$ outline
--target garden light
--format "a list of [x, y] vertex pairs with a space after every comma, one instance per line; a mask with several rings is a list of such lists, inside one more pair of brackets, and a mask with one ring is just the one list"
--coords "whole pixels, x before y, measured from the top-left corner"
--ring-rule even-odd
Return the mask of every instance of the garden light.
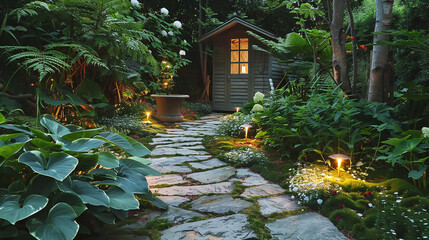
[[340, 172], [341, 164], [342, 160], [349, 160], [350, 158], [349, 156], [342, 154], [332, 154], [334, 155], [330, 155], [329, 158], [331, 158], [335, 160], [337, 160], [337, 166], [338, 172], [338, 176], [340, 176]]
[[235, 108], [237, 113], [238, 111], [239, 113], [240, 108], [238, 107]]
[[151, 123], [150, 118], [151, 112], [147, 111], [149, 112], [145, 112], [146, 116], [146, 121], [142, 122], [145, 123]]
[[241, 126], [245, 129], [245, 138], [246, 140], [248, 136], [248, 132], [249, 128], [253, 127], [252, 126], [248, 124], [245, 124]]

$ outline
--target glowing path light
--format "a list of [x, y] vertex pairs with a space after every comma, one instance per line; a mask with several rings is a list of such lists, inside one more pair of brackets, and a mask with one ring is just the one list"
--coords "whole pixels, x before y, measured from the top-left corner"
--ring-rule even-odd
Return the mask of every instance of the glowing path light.
[[352, 159], [348, 156], [343, 154], [332, 154], [334, 155], [330, 155], [329, 158], [331, 158], [335, 160], [337, 160], [337, 166], [338, 172], [338, 176], [340, 176], [340, 172], [341, 164], [342, 160], [347, 160]]

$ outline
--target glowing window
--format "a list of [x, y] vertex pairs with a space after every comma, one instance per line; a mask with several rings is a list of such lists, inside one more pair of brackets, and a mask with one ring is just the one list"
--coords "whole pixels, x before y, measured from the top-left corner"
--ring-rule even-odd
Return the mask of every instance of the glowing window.
[[231, 39], [231, 62], [230, 66], [231, 70], [231, 74], [248, 74], [248, 64], [249, 60], [248, 51], [249, 44], [247, 38], [242, 38], [238, 39]]

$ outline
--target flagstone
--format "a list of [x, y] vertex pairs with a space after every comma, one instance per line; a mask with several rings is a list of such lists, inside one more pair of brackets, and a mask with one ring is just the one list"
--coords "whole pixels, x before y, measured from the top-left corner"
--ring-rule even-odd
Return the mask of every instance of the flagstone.
[[192, 202], [192, 208], [199, 211], [204, 212], [210, 212], [222, 214], [228, 212], [232, 212], [236, 213], [249, 207], [253, 205], [253, 203], [244, 200], [238, 199], [234, 199], [229, 195], [216, 195], [212, 196], [204, 196]]
[[160, 172], [161, 173], [179, 172], [182, 173], [189, 173], [193, 171], [189, 168], [185, 166], [169, 165], [165, 165], [151, 164], [150, 167]]
[[265, 184], [259, 186], [247, 188], [240, 196], [247, 198], [253, 197], [266, 196], [284, 193], [285, 191], [284, 189], [279, 186], [275, 184]]
[[272, 213], [277, 213], [285, 211], [297, 210], [300, 206], [297, 202], [292, 200], [290, 195], [279, 195], [281, 196], [277, 196], [271, 197], [258, 199], [258, 203], [260, 206], [260, 212], [264, 215], [268, 215]]
[[193, 142], [200, 141], [200, 142], [204, 139], [201, 137], [185, 137], [182, 136], [174, 138], [169, 137], [165, 137], [155, 138], [152, 139], [152, 144], [155, 145], [161, 142], [171, 142], [169, 143], [176, 142]]
[[209, 153], [205, 151], [198, 151], [189, 149], [179, 148], [171, 148], [165, 147], [167, 148], [161, 148], [157, 147], [152, 151], [152, 155], [154, 156], [165, 155], [185, 155], [183, 156], [192, 155], [199, 155], [203, 154], [204, 155]]
[[237, 169], [236, 178], [233, 178], [229, 180], [232, 181], [240, 181], [245, 186], [250, 186], [261, 185], [269, 183], [268, 181], [263, 178], [263, 177], [256, 173], [251, 172], [249, 169]]
[[186, 202], [190, 201], [190, 199], [185, 197], [177, 196], [159, 196], [156, 198], [158, 198], [163, 201], [169, 205], [177, 207], [183, 203]]
[[201, 240], [205, 239], [212, 240], [216, 240], [220, 239], [225, 240], [238, 240], [257, 239], [257, 236], [252, 229], [247, 219], [247, 215], [243, 214], [236, 214], [232, 215], [221, 217], [178, 225], [165, 230], [160, 233], [162, 233], [161, 240], [191, 240], [189, 239]]
[[154, 193], [158, 193], [158, 194], [171, 196], [172, 195], [179, 195], [183, 196], [190, 195], [199, 195], [213, 193], [231, 193], [233, 189], [234, 184], [230, 182], [223, 182], [219, 183], [205, 185], [183, 186], [175, 186], [163, 188], [153, 188], [150, 190]]
[[228, 166], [226, 167], [220, 168], [212, 170], [206, 171], [189, 174], [186, 176], [202, 183], [210, 183], [219, 182], [227, 179], [235, 174], [236, 170], [235, 168]]
[[180, 184], [187, 183], [190, 181], [183, 179], [184, 178], [180, 175], [176, 174], [167, 174], [169, 175], [157, 176], [146, 176], [147, 181], [149, 186], [151, 187], [159, 185], [175, 185]]
[[201, 162], [193, 162], [189, 163], [193, 168], [200, 169], [209, 169], [226, 165], [226, 163], [216, 158], [208, 160]]
[[204, 216], [201, 214], [193, 211], [187, 210], [172, 206], [170, 206], [167, 211], [163, 210], [155, 209], [147, 210], [148, 213], [143, 216], [144, 217], [148, 219], [149, 221], [155, 219], [167, 219], [168, 221], [169, 222], [174, 223], [178, 223], [187, 222], [193, 218], [193, 217], [200, 216]]
[[301, 239], [324, 240], [347, 240], [347, 238], [335, 227], [331, 221], [318, 213], [313, 212], [311, 213], [306, 213], [301, 215], [297, 215], [278, 220], [274, 222], [266, 224], [267, 228], [271, 231], [272, 236], [280, 240], [297, 240]]

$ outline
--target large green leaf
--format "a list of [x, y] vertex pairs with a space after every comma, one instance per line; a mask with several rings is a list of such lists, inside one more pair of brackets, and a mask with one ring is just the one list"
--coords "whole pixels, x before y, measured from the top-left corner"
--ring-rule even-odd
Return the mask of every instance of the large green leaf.
[[28, 127], [22, 125], [8, 124], [2, 124], [1, 126], [0, 124], [0, 128], [8, 129], [9, 130], [13, 130], [27, 134], [33, 136], [33, 134]]
[[39, 240], [69, 240], [73, 239], [77, 234], [79, 226], [75, 220], [76, 214], [72, 207], [65, 203], [57, 203], [54, 207], [50, 209], [49, 213], [46, 219], [40, 219], [34, 218], [27, 222], [27, 226], [32, 236]]
[[152, 163], [152, 161], [146, 158], [136, 157], [129, 157], [126, 159], [130, 159], [138, 162], [142, 164], [148, 165]]
[[116, 171], [112, 169], [99, 168], [97, 169], [92, 170], [89, 174], [92, 175], [104, 177], [104, 178], [116, 180], [117, 175]]
[[123, 163], [129, 168], [135, 172], [142, 174], [145, 176], [162, 176], [162, 174], [156, 170], [146, 165], [131, 159], [122, 159], [121, 162]]
[[9, 221], [13, 226], [16, 222], [26, 218], [40, 211], [46, 206], [48, 202], [48, 198], [38, 195], [31, 195], [27, 197], [21, 208], [19, 201], [21, 195], [3, 195], [0, 199], [0, 218]]
[[97, 134], [97, 137], [104, 139], [118, 146], [122, 149], [128, 149], [130, 150], [135, 148], [122, 136], [116, 133], [104, 132], [105, 133], [101, 133]]
[[408, 152], [412, 152], [420, 143], [423, 140], [420, 138], [415, 138], [401, 142], [394, 148], [393, 153], [394, 156], [398, 156]]
[[38, 194], [47, 197], [54, 191], [57, 189], [56, 182], [56, 180], [50, 177], [45, 176], [41, 175], [37, 175], [31, 179], [30, 182], [27, 187], [26, 191], [25, 196], [28, 196], [32, 194]]
[[96, 139], [82, 138], [80, 139], [74, 140], [73, 142], [66, 144], [62, 146], [62, 149], [67, 151], [82, 152], [87, 152], [93, 149], [95, 149], [99, 147], [106, 142], [104, 141]]
[[90, 170], [96, 166], [98, 162], [98, 154], [96, 153], [82, 153], [75, 156], [78, 158], [79, 162], [78, 166], [76, 167], [76, 171], [82, 171], [86, 172]]
[[6, 122], [6, 118], [0, 113], [0, 124], [2, 124]]
[[40, 151], [30, 151], [26, 152], [19, 156], [18, 162], [25, 164], [32, 168], [32, 170], [42, 175], [48, 176], [53, 178], [59, 181], [63, 181], [76, 167], [78, 163], [78, 159], [68, 154], [64, 153], [51, 153], [47, 161], [45, 157]]
[[120, 162], [120, 166], [115, 169], [118, 171], [117, 175], [116, 180], [107, 180], [99, 182], [99, 184], [104, 185], [118, 186], [124, 190], [128, 192], [130, 192], [138, 194], [144, 194], [148, 192], [149, 192], [148, 184], [146, 178], [141, 174], [135, 172], [127, 167], [124, 163]]
[[50, 131], [53, 135], [54, 140], [57, 140], [64, 135], [70, 133], [70, 130], [57, 121], [52, 115], [44, 115], [40, 121], [41, 125], [43, 126]]
[[423, 167], [419, 170], [413, 170], [409, 172], [408, 176], [409, 178], [418, 179], [422, 177], [426, 171], [427, 167]]
[[96, 206], [103, 206], [108, 207], [109, 199], [105, 192], [97, 187], [89, 184], [89, 183], [77, 180], [72, 180], [69, 178], [64, 181], [60, 183], [59, 181], [57, 184], [62, 191], [76, 194], [84, 203]]
[[98, 154], [99, 156], [98, 163], [102, 166], [106, 168], [115, 168], [119, 166], [119, 162], [115, 155], [111, 154], [113, 153], [105, 152], [99, 152]]
[[63, 192], [60, 193], [55, 195], [53, 202], [56, 203], [62, 202], [66, 203], [72, 207], [75, 212], [78, 218], [87, 208], [86, 206], [80, 198], [75, 194]]
[[61, 146], [53, 142], [42, 140], [44, 139], [36, 138], [35, 138], [30, 141], [35, 147], [36, 147], [40, 149], [49, 149], [53, 148], [57, 146], [58, 150], [60, 150]]
[[137, 199], [135, 197], [133, 193], [125, 191], [122, 189], [118, 187], [110, 187], [107, 192], [108, 197], [109, 196], [110, 200], [109, 207], [120, 210], [129, 210], [138, 209], [139, 207], [139, 203]]
[[62, 138], [71, 141], [73, 141], [80, 138], [90, 138], [94, 136], [95, 134], [99, 133], [102, 128], [95, 128], [93, 129], [83, 130], [72, 132], [62, 136]]
[[3, 146], [0, 147], [0, 156], [1, 156], [6, 159], [18, 152], [25, 144], [26, 143], [20, 143], [16, 144], [12, 144]]
[[142, 144], [132, 138], [122, 134], [121, 135], [132, 145], [133, 149], [132, 150], [126, 149], [122, 149], [126, 152], [132, 155], [138, 157], [142, 157], [151, 154], [151, 151], [148, 149]]

